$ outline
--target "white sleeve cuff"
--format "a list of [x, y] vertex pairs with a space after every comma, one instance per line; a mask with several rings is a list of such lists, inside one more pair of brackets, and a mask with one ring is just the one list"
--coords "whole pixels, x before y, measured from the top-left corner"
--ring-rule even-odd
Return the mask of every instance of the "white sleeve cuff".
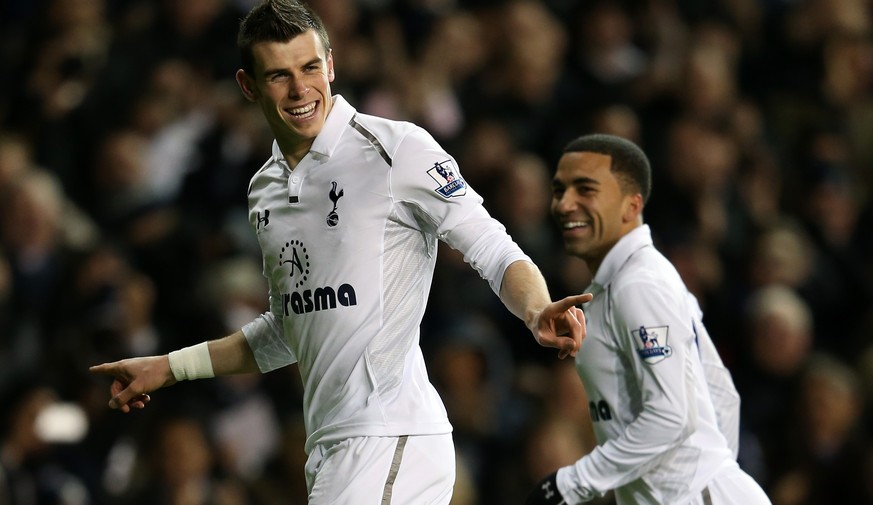
[[285, 341], [282, 326], [282, 321], [271, 313], [267, 312], [244, 326], [242, 331], [252, 351], [260, 371], [264, 373], [277, 369], [296, 362], [296, 356]]
[[597, 497], [602, 495], [584, 484], [582, 480], [579, 476], [575, 464], [558, 469], [556, 477], [556, 481], [558, 489], [568, 505], [574, 505], [590, 501]]

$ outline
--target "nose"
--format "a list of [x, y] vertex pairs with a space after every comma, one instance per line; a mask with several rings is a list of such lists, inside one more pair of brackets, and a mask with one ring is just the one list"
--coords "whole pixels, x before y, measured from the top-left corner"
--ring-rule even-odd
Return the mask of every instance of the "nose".
[[569, 213], [575, 209], [575, 204], [574, 200], [571, 196], [571, 191], [569, 190], [563, 192], [560, 196], [557, 195], [553, 196], [551, 205], [553, 214], [558, 215], [563, 215]]
[[298, 99], [304, 96], [308, 93], [309, 89], [305, 82], [301, 79], [294, 79], [289, 87], [289, 97], [293, 98]]

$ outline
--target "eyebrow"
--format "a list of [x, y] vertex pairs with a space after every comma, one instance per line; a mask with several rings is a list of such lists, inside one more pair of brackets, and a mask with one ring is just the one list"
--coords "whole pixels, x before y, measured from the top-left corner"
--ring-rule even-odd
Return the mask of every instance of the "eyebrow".
[[269, 77], [281, 74], [288, 73], [288, 70], [283, 68], [284, 69], [269, 69], [264, 71], [263, 74], [264, 77]]
[[[275, 69], [265, 69], [263, 73], [264, 77], [268, 77], [289, 72], [287, 68], [277, 68]], [[316, 57], [302, 64], [301, 67], [307, 67], [313, 65], [319, 65], [322, 63], [322, 59], [320, 57]]]
[[[569, 181], [569, 186], [590, 185], [600, 185], [600, 181], [589, 177], [578, 177]], [[552, 184], [554, 186], [565, 186], [564, 182], [557, 179], [553, 179]]]

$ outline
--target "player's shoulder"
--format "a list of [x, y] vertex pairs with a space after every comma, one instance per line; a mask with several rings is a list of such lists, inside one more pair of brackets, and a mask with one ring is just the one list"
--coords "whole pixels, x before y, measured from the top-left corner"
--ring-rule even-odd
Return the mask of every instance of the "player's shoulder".
[[647, 246], [640, 249], [630, 256], [613, 278], [611, 291], [615, 297], [630, 296], [634, 293], [647, 292], [658, 292], [669, 297], [678, 296], [683, 296], [686, 290], [679, 274], [675, 267], [662, 253], [652, 246]]
[[412, 122], [396, 120], [362, 113], [356, 113], [351, 122], [352, 129], [356, 130], [364, 137], [371, 137], [379, 142], [393, 158], [402, 150], [432, 148], [438, 147], [437, 143], [429, 133], [422, 127]]
[[283, 170], [282, 166], [275, 161], [274, 157], [269, 157], [262, 165], [252, 176], [250, 179], [247, 194], [250, 198], [255, 190], [266, 185], [271, 181], [277, 181], [281, 182], [281, 178]]

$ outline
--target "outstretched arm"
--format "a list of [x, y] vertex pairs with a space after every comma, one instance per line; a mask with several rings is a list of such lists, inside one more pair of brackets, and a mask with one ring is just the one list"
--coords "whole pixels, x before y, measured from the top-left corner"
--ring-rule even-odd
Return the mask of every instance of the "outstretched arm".
[[584, 294], [571, 296], [552, 302], [543, 276], [535, 265], [526, 261], [516, 261], [506, 269], [500, 291], [500, 298], [508, 309], [515, 315], [524, 321], [540, 345], [558, 349], [560, 359], [576, 355], [586, 334], [584, 315], [581, 309], [575, 306], [592, 300], [592, 294]]
[[175, 352], [173, 368], [169, 355], [154, 356], [131, 358], [89, 367], [91, 373], [114, 376], [110, 388], [111, 397], [109, 407], [127, 413], [133, 408], [143, 408], [150, 400], [149, 393], [161, 388], [169, 386], [180, 380], [231, 374], [257, 372], [258, 368], [252, 352], [242, 332], [238, 331], [226, 337], [205, 343], [206, 349], [198, 348], [201, 354], [199, 361], [192, 364], [189, 359], [196, 358], [196, 346]]

